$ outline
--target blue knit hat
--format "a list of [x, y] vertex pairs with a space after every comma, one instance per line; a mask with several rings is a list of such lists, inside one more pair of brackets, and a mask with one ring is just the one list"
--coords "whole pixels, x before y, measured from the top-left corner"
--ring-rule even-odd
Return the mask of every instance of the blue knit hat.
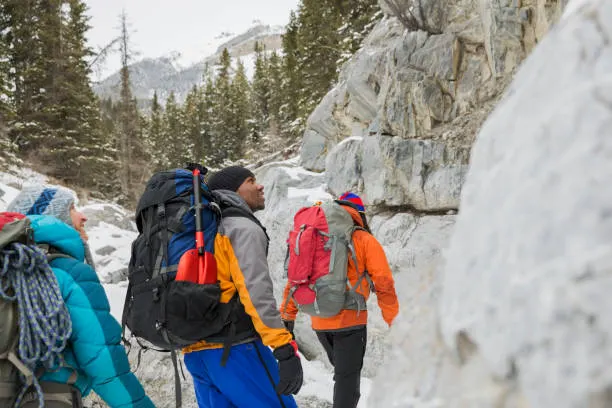
[[7, 211], [21, 213], [25, 215], [51, 215], [72, 226], [72, 222], [70, 212], [71, 207], [75, 203], [76, 197], [72, 190], [58, 186], [30, 185], [23, 188], [21, 191], [7, 207]]
[[351, 202], [354, 206], [355, 205], [358, 210], [358, 211], [363, 212], [365, 211], [364, 204], [362, 200], [357, 194], [350, 192], [347, 191], [338, 198], [340, 199], [338, 200]]

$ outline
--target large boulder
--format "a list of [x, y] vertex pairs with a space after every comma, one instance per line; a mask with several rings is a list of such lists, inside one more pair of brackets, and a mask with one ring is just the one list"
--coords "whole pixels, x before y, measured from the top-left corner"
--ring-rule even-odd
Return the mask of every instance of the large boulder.
[[468, 153], [466, 149], [454, 149], [443, 143], [430, 140], [420, 140], [378, 135], [363, 138], [355, 137], [346, 139], [334, 147], [327, 157], [325, 178], [329, 189], [336, 196], [348, 190], [360, 192], [366, 204], [385, 207], [410, 208], [425, 212], [439, 212], [458, 208], [461, 189], [468, 162]]
[[471, 162], [461, 197], [461, 207], [447, 253], [444, 271], [419, 293], [423, 300], [407, 319], [412, 322], [392, 333], [392, 352], [374, 386], [369, 402], [375, 407], [439, 406], [450, 407], [511, 407], [602, 408], [612, 406], [612, 321], [608, 312], [612, 306], [612, 190], [608, 187], [612, 172], [612, 2], [592, 0], [565, 17], [541, 42], [519, 71], [507, 93], [483, 127], [472, 150]]

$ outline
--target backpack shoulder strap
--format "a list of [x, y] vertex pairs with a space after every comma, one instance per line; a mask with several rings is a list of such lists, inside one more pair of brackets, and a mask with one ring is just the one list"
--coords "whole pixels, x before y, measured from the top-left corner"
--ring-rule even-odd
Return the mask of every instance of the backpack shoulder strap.
[[360, 285], [364, 278], [367, 282], [369, 287], [372, 292], [375, 293], [375, 287], [372, 281], [366, 268], [365, 267], [361, 275], [359, 272], [359, 268], [356, 256], [356, 252], [353, 244], [352, 237], [355, 231], [360, 230], [364, 231], [371, 234], [368, 230], [360, 226], [356, 225], [351, 230], [350, 238], [348, 244], [349, 251], [359, 277], [355, 284], [351, 289], [351, 292], [356, 292], [356, 290]]
[[60, 258], [74, 259], [76, 260], [77, 259], [73, 257], [62, 252], [56, 248], [47, 244], [36, 244], [36, 246], [42, 250], [46, 255], [47, 261], [49, 264], [54, 260]]
[[[0, 342], [3, 346], [0, 348], [5, 351], [0, 352], [0, 371], [2, 371], [4, 378], [0, 379], [0, 401], [6, 402], [9, 401], [12, 407], [18, 396], [15, 392], [17, 388], [17, 384], [23, 384], [18, 378], [18, 373], [22, 374], [24, 382], [28, 386], [32, 385], [34, 376], [33, 372], [20, 360], [17, 354], [17, 349], [19, 338], [18, 323], [17, 325], [18, 315], [17, 306], [16, 302], [0, 298]], [[15, 374], [4, 373], [6, 365]]]
[[47, 255], [47, 259], [50, 264], [53, 260], [61, 258], [73, 259], [77, 260], [71, 256], [68, 255], [63, 253], [50, 253], [48, 254]]
[[[23, 384], [24, 387], [30, 387], [34, 381], [35, 375], [19, 358], [16, 353], [17, 345], [16, 343], [11, 349], [0, 355], [0, 360], [5, 359], [7, 360], [20, 372], [24, 379]], [[17, 395], [14, 395], [14, 389], [6, 389], [0, 386], [0, 399], [4, 398], [17, 397]]]
[[250, 219], [253, 221], [263, 229], [266, 230], [261, 223], [253, 214], [246, 211], [238, 207], [234, 206], [223, 207], [221, 213], [223, 217], [241, 217]]
[[259, 226], [263, 231], [269, 243], [270, 239], [266, 229], [261, 223], [253, 214], [246, 211], [238, 207], [234, 206], [226, 206], [228, 207], [223, 207], [221, 211], [222, 217], [241, 217], [246, 218], [251, 220]]

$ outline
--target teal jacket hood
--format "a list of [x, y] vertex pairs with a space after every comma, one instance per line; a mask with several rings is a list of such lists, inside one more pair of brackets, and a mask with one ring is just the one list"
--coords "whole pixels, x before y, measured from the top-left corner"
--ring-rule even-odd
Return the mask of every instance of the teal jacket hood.
[[74, 258], [82, 262], [85, 256], [85, 248], [83, 242], [79, 233], [72, 227], [53, 216], [41, 215], [28, 215], [33, 230], [34, 240], [37, 244], [46, 244], [54, 247], [61, 252]]

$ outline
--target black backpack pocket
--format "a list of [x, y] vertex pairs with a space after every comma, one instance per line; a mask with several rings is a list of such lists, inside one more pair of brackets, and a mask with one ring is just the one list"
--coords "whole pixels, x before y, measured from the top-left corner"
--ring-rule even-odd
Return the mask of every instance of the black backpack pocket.
[[172, 281], [167, 291], [166, 313], [167, 319], [167, 328], [171, 334], [186, 340], [191, 344], [197, 341], [213, 337], [224, 331], [225, 326], [230, 324], [229, 308], [224, 304], [220, 302], [221, 292], [219, 284], [200, 284], [184, 281]]
[[200, 284], [184, 281], [165, 281], [161, 279], [154, 279], [132, 287], [132, 300], [128, 306], [127, 324], [131, 329], [133, 334], [146, 340], [158, 347], [165, 349], [174, 349], [184, 347], [211, 337], [216, 337], [225, 331], [227, 326], [231, 324], [230, 309], [227, 304], [220, 303], [221, 291], [219, 284]]

